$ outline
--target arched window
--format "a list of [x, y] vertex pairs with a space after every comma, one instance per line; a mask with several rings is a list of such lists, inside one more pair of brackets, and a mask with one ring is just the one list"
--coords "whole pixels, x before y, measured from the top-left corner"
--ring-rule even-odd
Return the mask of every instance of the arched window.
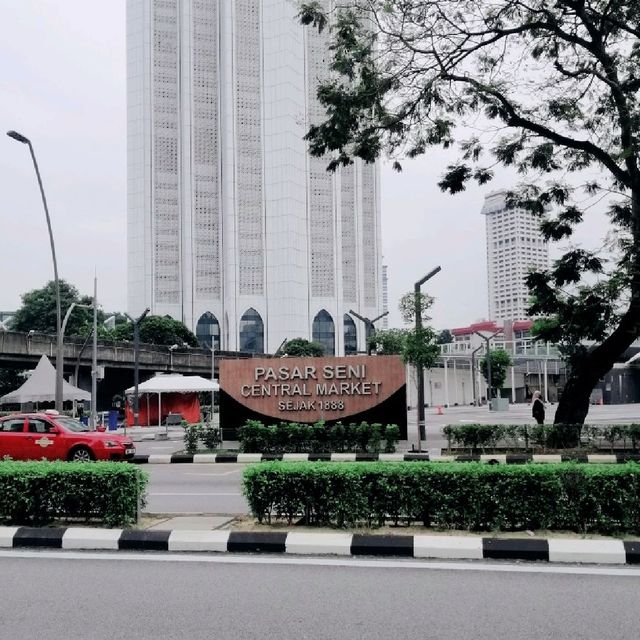
[[220, 328], [217, 318], [210, 312], [205, 312], [199, 319], [196, 328], [196, 336], [200, 345], [203, 347], [209, 348], [213, 345], [216, 351], [220, 351]]
[[343, 324], [344, 322], [344, 343], [345, 355], [353, 354], [357, 352], [357, 332], [355, 323], [349, 314], [344, 314]]
[[314, 318], [312, 330], [312, 340], [323, 345], [324, 349], [324, 355], [329, 356], [335, 355], [335, 328], [333, 320], [330, 314], [325, 310], [321, 310]]
[[259, 313], [255, 309], [251, 308], [245, 312], [240, 321], [240, 343], [239, 347], [240, 351], [245, 351], [253, 353], [264, 353], [264, 327], [262, 319]]

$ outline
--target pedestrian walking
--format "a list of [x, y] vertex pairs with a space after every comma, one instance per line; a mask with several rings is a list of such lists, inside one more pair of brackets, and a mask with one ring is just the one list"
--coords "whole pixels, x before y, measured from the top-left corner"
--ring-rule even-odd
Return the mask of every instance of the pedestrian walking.
[[542, 400], [540, 391], [535, 391], [532, 398], [532, 416], [540, 426], [544, 423], [545, 415], [545, 406], [543, 400]]

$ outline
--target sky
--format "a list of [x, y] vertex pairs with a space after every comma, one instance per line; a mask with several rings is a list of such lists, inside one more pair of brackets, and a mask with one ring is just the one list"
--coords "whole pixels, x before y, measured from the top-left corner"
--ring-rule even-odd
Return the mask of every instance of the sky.
[[[3, 275], [0, 291], [0, 310], [14, 310], [20, 306], [20, 294], [42, 286], [53, 277], [50, 247], [43, 207], [27, 146], [8, 138], [3, 132], [15, 129], [31, 139], [40, 168], [52, 222], [60, 277], [74, 284], [82, 294], [92, 295], [94, 273], [98, 279], [98, 300], [107, 311], [126, 310], [126, 75], [125, 0], [0, 0], [0, 156], [0, 271]], [[381, 168], [383, 264], [388, 265], [390, 326], [402, 326], [397, 302], [403, 294], [413, 290], [413, 283], [437, 265], [443, 268], [422, 290], [437, 298], [431, 310], [433, 326], [439, 329], [463, 326], [487, 317], [487, 291], [484, 217], [480, 214], [485, 194], [494, 189], [511, 187], [514, 175], [498, 171], [493, 182], [482, 188], [475, 186], [456, 196], [440, 193], [437, 183], [447, 164], [454, 160], [456, 154], [435, 149], [419, 159], [404, 163], [404, 171], [398, 175], [385, 163]], [[607, 225], [603, 216], [594, 211], [576, 237], [587, 246], [602, 237]]]

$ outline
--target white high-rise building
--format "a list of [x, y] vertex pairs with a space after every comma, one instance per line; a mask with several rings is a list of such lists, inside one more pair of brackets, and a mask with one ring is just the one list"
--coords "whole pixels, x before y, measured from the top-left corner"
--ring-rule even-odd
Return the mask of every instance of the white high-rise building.
[[529, 292], [524, 280], [530, 270], [546, 269], [548, 265], [548, 244], [542, 236], [539, 227], [539, 219], [529, 212], [521, 209], [507, 209], [505, 201], [506, 191], [501, 190], [490, 193], [486, 196], [481, 213], [486, 216], [486, 234], [489, 310], [489, 318], [494, 321], [515, 320], [524, 320], [528, 318], [526, 310], [529, 305]]
[[[388, 301], [388, 265], [382, 265], [382, 312], [389, 312]], [[382, 327], [385, 331], [389, 328], [389, 324], [388, 315], [385, 315], [382, 319]]]
[[372, 319], [381, 309], [381, 256], [378, 166], [358, 162], [333, 174], [326, 171], [327, 159], [309, 157], [303, 137], [311, 123], [324, 117], [316, 96], [317, 83], [328, 73], [328, 32], [303, 28], [296, 19], [296, 3], [280, 0], [127, 0], [128, 132], [128, 311], [135, 315], [150, 307], [152, 314], [169, 314], [194, 330], [201, 340], [222, 349], [274, 353], [284, 340], [301, 337], [323, 342], [326, 354], [343, 354], [365, 349], [364, 325], [347, 313], [349, 309]]

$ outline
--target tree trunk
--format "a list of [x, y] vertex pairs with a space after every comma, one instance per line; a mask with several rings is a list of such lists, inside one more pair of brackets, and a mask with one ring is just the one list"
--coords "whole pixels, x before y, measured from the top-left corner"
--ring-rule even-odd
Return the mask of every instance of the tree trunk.
[[589, 406], [590, 396], [597, 379], [594, 381], [583, 376], [569, 374], [567, 381], [558, 404], [554, 419], [554, 424], [566, 424], [568, 425], [583, 424], [589, 411]]
[[589, 401], [591, 392], [599, 380], [610, 371], [617, 359], [632, 343], [638, 334], [638, 327], [640, 323], [640, 309], [632, 304], [622, 318], [618, 326], [608, 338], [584, 357], [578, 367], [569, 372], [566, 384], [559, 402], [554, 419], [554, 424], [577, 425], [583, 424], [589, 411]]

